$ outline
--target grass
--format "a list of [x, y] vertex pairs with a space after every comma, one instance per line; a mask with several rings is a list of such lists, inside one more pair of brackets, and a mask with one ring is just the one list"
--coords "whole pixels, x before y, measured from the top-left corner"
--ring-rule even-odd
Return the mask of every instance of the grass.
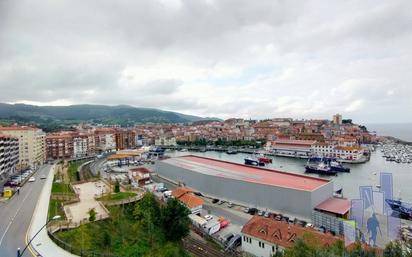
[[79, 181], [77, 174], [77, 171], [79, 167], [80, 166], [85, 162], [87, 161], [83, 160], [81, 161], [70, 162], [68, 169], [68, 174], [71, 182], [75, 182]]
[[[133, 213], [135, 205], [131, 204], [120, 207], [109, 207], [110, 214], [111, 218], [106, 220], [102, 220], [82, 225], [77, 228], [55, 233], [58, 238], [69, 244], [75, 249], [93, 250], [96, 256], [101, 256], [109, 253], [115, 256], [129, 257], [144, 256], [158, 256], [185, 257], [189, 256], [184, 251], [179, 242], [165, 242], [160, 231], [154, 230], [148, 230], [144, 223], [138, 221], [134, 218]], [[149, 241], [148, 232], [152, 233], [153, 241]]]
[[67, 193], [74, 194], [73, 190], [72, 189], [69, 184], [59, 183], [53, 182], [52, 187], [52, 193]]
[[97, 200], [104, 201], [113, 201], [124, 200], [135, 196], [138, 194], [131, 192], [121, 192], [113, 194], [109, 195], [106, 195], [97, 199]]
[[65, 218], [65, 214], [62, 206], [63, 206], [61, 201], [50, 199], [48, 214], [48, 217], [51, 218], [57, 215], [61, 216], [62, 217], [61, 220], [64, 220]]

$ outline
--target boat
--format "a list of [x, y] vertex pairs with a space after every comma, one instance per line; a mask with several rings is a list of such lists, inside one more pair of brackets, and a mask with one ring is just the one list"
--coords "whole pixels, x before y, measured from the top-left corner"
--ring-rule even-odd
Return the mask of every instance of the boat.
[[259, 166], [265, 166], [265, 163], [259, 161], [258, 159], [254, 158], [246, 158], [245, 157], [244, 162], [246, 165]]
[[314, 173], [322, 175], [336, 175], [338, 171], [334, 170], [332, 170], [330, 166], [322, 162], [318, 162], [320, 163], [308, 163], [305, 165], [305, 169], [307, 173]]
[[401, 218], [410, 219], [412, 219], [412, 204], [404, 202], [400, 200], [385, 199], [386, 203], [390, 206], [392, 210], [399, 213]]
[[237, 150], [233, 148], [229, 147], [226, 152], [228, 154], [237, 154]]
[[338, 160], [334, 158], [330, 158], [324, 157], [315, 156], [308, 159], [307, 164], [311, 164], [309, 163], [316, 164], [323, 163], [331, 168], [331, 170], [339, 172], [350, 172], [350, 168], [345, 167], [341, 162], [337, 161]]
[[340, 172], [350, 172], [350, 168], [345, 167], [339, 162], [335, 160], [331, 160], [329, 164], [332, 170], [334, 170]]
[[262, 162], [266, 164], [272, 163], [272, 159], [268, 157], [264, 156], [259, 156], [256, 158], [260, 161], [258, 162]]

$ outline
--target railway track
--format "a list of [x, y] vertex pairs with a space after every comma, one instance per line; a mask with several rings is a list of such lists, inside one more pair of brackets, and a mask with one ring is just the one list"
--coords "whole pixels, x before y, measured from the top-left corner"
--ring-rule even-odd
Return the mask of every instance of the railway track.
[[213, 247], [199, 240], [195, 239], [191, 237], [186, 237], [188, 238], [183, 239], [183, 244], [185, 249], [192, 254], [199, 257], [225, 257], [229, 256], [228, 254], [222, 251], [220, 251]]

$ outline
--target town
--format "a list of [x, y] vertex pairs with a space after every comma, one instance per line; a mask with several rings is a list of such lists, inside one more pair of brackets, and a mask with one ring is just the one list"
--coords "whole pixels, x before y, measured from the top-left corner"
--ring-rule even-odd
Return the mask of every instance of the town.
[[[348, 225], [351, 219], [356, 221], [356, 209], [350, 199], [343, 197], [341, 189], [337, 191], [333, 181], [326, 178], [299, 174], [276, 170], [272, 167], [262, 167], [196, 155], [207, 151], [222, 152], [228, 156], [239, 153], [250, 155], [260, 154], [272, 162], [272, 158], [285, 158], [309, 160], [316, 158], [331, 158], [338, 162], [361, 165], [369, 161], [376, 147], [380, 147], [387, 139], [378, 136], [361, 125], [357, 125], [337, 114], [330, 120], [297, 120], [282, 118], [259, 120], [229, 119], [222, 121], [205, 121], [186, 124], [139, 124], [134, 127], [106, 126], [99, 124], [80, 124], [67, 130], [47, 133], [36, 127], [16, 125], [0, 128], [2, 195], [3, 202], [14, 201], [30, 184], [41, 183], [45, 189], [30, 197], [40, 197], [43, 208], [34, 210], [34, 218], [39, 216], [39, 222], [30, 225], [38, 228], [42, 217], [60, 217], [47, 224], [47, 233], [33, 241], [42, 242], [45, 247], [31, 247], [31, 251], [47, 256], [49, 251], [59, 251], [63, 257], [72, 254], [104, 254], [97, 249], [84, 249], [67, 236], [92, 223], [98, 223], [103, 230], [108, 219], [113, 219], [113, 212], [117, 206], [137, 206], [152, 194], [160, 202], [169, 203], [169, 199], [176, 199], [187, 207], [192, 233], [183, 239], [185, 250], [196, 256], [241, 256], [248, 253], [257, 256], [270, 256], [278, 254], [293, 246], [294, 242], [308, 233], [327, 246], [344, 240], [347, 250], [359, 247], [381, 254], [385, 246], [394, 239], [389, 234], [374, 240], [373, 244], [360, 240], [365, 232], [360, 224], [359, 230]], [[396, 229], [408, 239], [410, 225], [407, 210], [398, 227], [381, 227], [387, 231]], [[385, 186], [385, 179], [381, 174], [380, 193], [386, 199], [392, 189]], [[384, 205], [378, 220], [386, 218]], [[369, 201], [366, 193], [360, 195], [362, 201]], [[208, 249], [208, 255], [198, 249]], [[209, 245], [209, 240], [220, 246]], [[365, 218], [370, 210], [364, 209]], [[352, 239], [348, 240], [348, 234], [353, 234]]]

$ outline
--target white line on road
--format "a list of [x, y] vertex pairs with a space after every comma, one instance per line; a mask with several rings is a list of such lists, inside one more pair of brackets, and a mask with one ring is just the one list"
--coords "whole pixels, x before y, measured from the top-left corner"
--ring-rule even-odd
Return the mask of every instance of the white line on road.
[[31, 195], [31, 191], [33, 191], [34, 187], [31, 187], [30, 191], [29, 192], [25, 197], [22, 202], [22, 203], [11, 220], [6, 228], [6, 229], [2, 236], [0, 240], [0, 247], [2, 243], [4, 239], [4, 238], [13, 222], [14, 222], [14, 220], [23, 206], [24, 204], [24, 203], [28, 197], [29, 196]]

